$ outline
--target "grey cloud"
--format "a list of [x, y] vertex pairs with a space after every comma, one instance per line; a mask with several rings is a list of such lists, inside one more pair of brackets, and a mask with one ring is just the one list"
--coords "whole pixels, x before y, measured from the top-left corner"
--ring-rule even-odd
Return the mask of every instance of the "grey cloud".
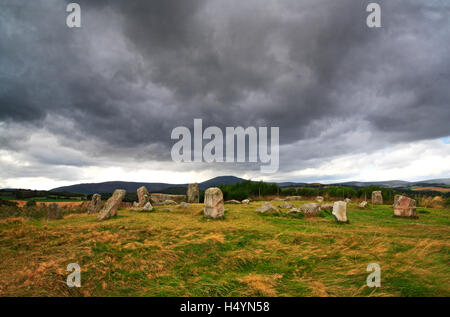
[[[65, 27], [65, 3], [41, 0], [32, 3], [22, 2], [23, 9], [4, 9], [0, 15], [0, 121], [17, 124], [33, 124], [37, 130], [42, 128], [60, 138], [61, 144], [84, 152], [86, 157], [133, 158], [137, 160], [170, 160], [171, 130], [180, 125], [192, 127], [193, 118], [202, 118], [205, 126], [280, 126], [280, 143], [287, 146], [281, 156], [281, 168], [286, 170], [304, 168], [337, 155], [369, 151], [398, 142], [435, 138], [450, 135], [450, 108], [448, 44], [450, 40], [448, 16], [450, 5], [441, 1], [381, 1], [383, 28], [372, 30], [365, 26], [367, 1], [342, 0], [272, 1], [193, 1], [79, 1], [82, 8], [82, 29], [72, 30]], [[26, 139], [33, 129], [16, 134]], [[245, 164], [236, 168], [255, 169], [259, 166]], [[0, 147], [12, 148], [11, 142], [1, 141]], [[53, 162], [51, 158], [40, 156], [43, 161]], [[217, 164], [217, 168], [225, 170], [229, 167]], [[301, 148], [290, 145], [300, 142]]]

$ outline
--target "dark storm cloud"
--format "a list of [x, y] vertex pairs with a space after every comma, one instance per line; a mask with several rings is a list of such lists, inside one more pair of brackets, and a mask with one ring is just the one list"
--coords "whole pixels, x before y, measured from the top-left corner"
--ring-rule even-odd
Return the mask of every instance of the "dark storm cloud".
[[[83, 151], [89, 156], [132, 156], [138, 159], [170, 160], [171, 130], [180, 125], [191, 127], [195, 118], [202, 118], [205, 126], [280, 126], [280, 143], [287, 145], [300, 141], [303, 146], [281, 154], [281, 169], [306, 167], [311, 159], [323, 160], [330, 156], [372, 150], [397, 142], [435, 138], [450, 135], [449, 46], [449, 4], [442, 1], [381, 1], [383, 29], [370, 29], [365, 26], [367, 1], [342, 0], [276, 1], [165, 0], [159, 1], [79, 1], [82, 9], [82, 29], [68, 29], [65, 25], [65, 3], [45, 0], [4, 6], [0, 14], [0, 120], [8, 124], [32, 124], [59, 137], [62, 144]], [[22, 130], [24, 137], [34, 130]], [[2, 140], [1, 147], [12, 146]]]

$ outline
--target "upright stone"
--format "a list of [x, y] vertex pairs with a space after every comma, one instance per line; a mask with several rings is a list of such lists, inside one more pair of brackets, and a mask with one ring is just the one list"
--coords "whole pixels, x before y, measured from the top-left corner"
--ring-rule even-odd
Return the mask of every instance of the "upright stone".
[[121, 189], [116, 189], [113, 194], [107, 201], [99, 213], [98, 220], [103, 220], [108, 219], [116, 215], [119, 207], [122, 201], [126, 194], [126, 191]]
[[89, 205], [87, 213], [90, 214], [98, 213], [100, 210], [102, 206], [101, 194], [93, 194], [91, 201]]
[[383, 204], [383, 199], [382, 192], [380, 191], [373, 191], [372, 194], [372, 204]]
[[332, 214], [333, 214], [337, 222], [342, 223], [347, 223], [348, 221], [346, 214], [346, 207], [347, 203], [343, 201], [338, 201], [336, 202], [335, 203], [334, 201]]
[[150, 196], [148, 191], [146, 187], [144, 186], [143, 186], [137, 189], [138, 202], [138, 206], [136, 207], [141, 207], [145, 206], [146, 203], [150, 201]]
[[187, 195], [187, 202], [190, 203], [199, 203], [199, 188], [197, 183], [191, 183], [193, 184], [188, 184]]
[[404, 196], [400, 195], [398, 195], [398, 194], [394, 196], [394, 201], [393, 205], [394, 209], [397, 204], [400, 198]]
[[418, 213], [416, 209], [416, 202], [415, 200], [405, 196], [399, 195], [398, 199], [394, 207], [394, 215], [398, 217], [418, 218]]
[[321, 196], [318, 196], [314, 199], [319, 202], [323, 202], [324, 200], [325, 199]]
[[219, 188], [215, 187], [211, 187], [213, 188], [209, 188], [205, 191], [204, 206], [205, 204], [204, 211], [204, 215], [208, 217], [214, 218], [218, 218], [223, 216], [224, 214], [224, 203], [222, 191]]
[[51, 203], [48, 207], [48, 211], [47, 218], [49, 220], [53, 220], [62, 219], [63, 217], [62, 209], [61, 206], [55, 203]]

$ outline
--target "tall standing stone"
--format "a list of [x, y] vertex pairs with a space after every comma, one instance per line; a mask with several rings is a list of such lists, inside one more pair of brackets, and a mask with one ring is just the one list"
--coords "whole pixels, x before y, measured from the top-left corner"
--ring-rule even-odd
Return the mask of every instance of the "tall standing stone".
[[372, 204], [383, 204], [383, 199], [382, 192], [380, 191], [373, 191], [372, 194]]
[[55, 203], [51, 203], [48, 207], [48, 211], [47, 218], [49, 220], [53, 220], [62, 219], [63, 217], [62, 209], [61, 206]]
[[148, 191], [146, 187], [144, 186], [143, 186], [137, 189], [138, 202], [138, 206], [136, 207], [143, 207], [146, 203], [150, 201], [150, 196]]
[[223, 216], [224, 214], [224, 203], [222, 191], [219, 188], [215, 187], [211, 187], [213, 188], [209, 188], [205, 191], [204, 206], [204, 215], [207, 217], [215, 218], [219, 218]]
[[89, 205], [87, 213], [90, 214], [98, 213], [100, 210], [102, 206], [101, 194], [94, 194]]
[[416, 202], [415, 200], [405, 196], [399, 195], [399, 196], [396, 203], [394, 207], [394, 215], [398, 217], [418, 218], [418, 213], [416, 209]]
[[333, 214], [337, 222], [342, 223], [347, 223], [348, 221], [346, 214], [346, 209], [347, 203], [344, 201], [338, 201], [336, 202], [335, 203], [334, 201], [332, 214]]
[[198, 183], [193, 183], [188, 185], [187, 194], [187, 202], [190, 203], [199, 203], [199, 190]]
[[116, 215], [119, 207], [122, 201], [126, 194], [126, 191], [121, 189], [116, 189], [113, 194], [107, 201], [104, 206], [99, 213], [98, 220], [103, 220], [108, 219]]

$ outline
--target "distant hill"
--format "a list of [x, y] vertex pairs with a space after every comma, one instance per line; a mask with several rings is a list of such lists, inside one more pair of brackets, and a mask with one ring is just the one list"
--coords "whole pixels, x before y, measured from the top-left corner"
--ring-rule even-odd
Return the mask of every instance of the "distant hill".
[[[102, 193], [110, 193], [117, 189], [124, 189], [128, 192], [135, 192], [140, 186], [146, 186], [149, 191], [154, 192], [183, 193], [187, 187], [187, 184], [152, 183], [136, 182], [110, 181], [111, 182], [77, 184], [73, 185], [55, 188], [50, 191], [62, 192], [62, 191], [85, 194]], [[386, 188], [394, 188], [430, 185], [450, 185], [450, 178], [443, 178], [441, 179], [436, 179], [413, 182], [410, 182], [399, 180], [365, 182], [353, 181], [340, 183], [328, 184], [326, 185], [340, 185], [358, 187], [364, 187], [374, 185]], [[234, 184], [245, 181], [245, 179], [233, 176], [219, 176], [198, 184], [201, 191], [211, 187]], [[307, 183], [297, 182], [282, 182], [277, 183], [280, 187], [299, 186], [307, 185]]]
[[[187, 184], [152, 183], [136, 182], [110, 181], [111, 182], [93, 183], [86, 183], [60, 187], [52, 189], [50, 191], [63, 191], [86, 194], [101, 193], [110, 193], [117, 189], [124, 189], [128, 192], [135, 192], [139, 187], [144, 186], [151, 192], [181, 192], [181, 188], [187, 188]], [[199, 189], [204, 190], [208, 188], [223, 185], [235, 184], [246, 180], [244, 179], [233, 176], [221, 176], [199, 183]]]

